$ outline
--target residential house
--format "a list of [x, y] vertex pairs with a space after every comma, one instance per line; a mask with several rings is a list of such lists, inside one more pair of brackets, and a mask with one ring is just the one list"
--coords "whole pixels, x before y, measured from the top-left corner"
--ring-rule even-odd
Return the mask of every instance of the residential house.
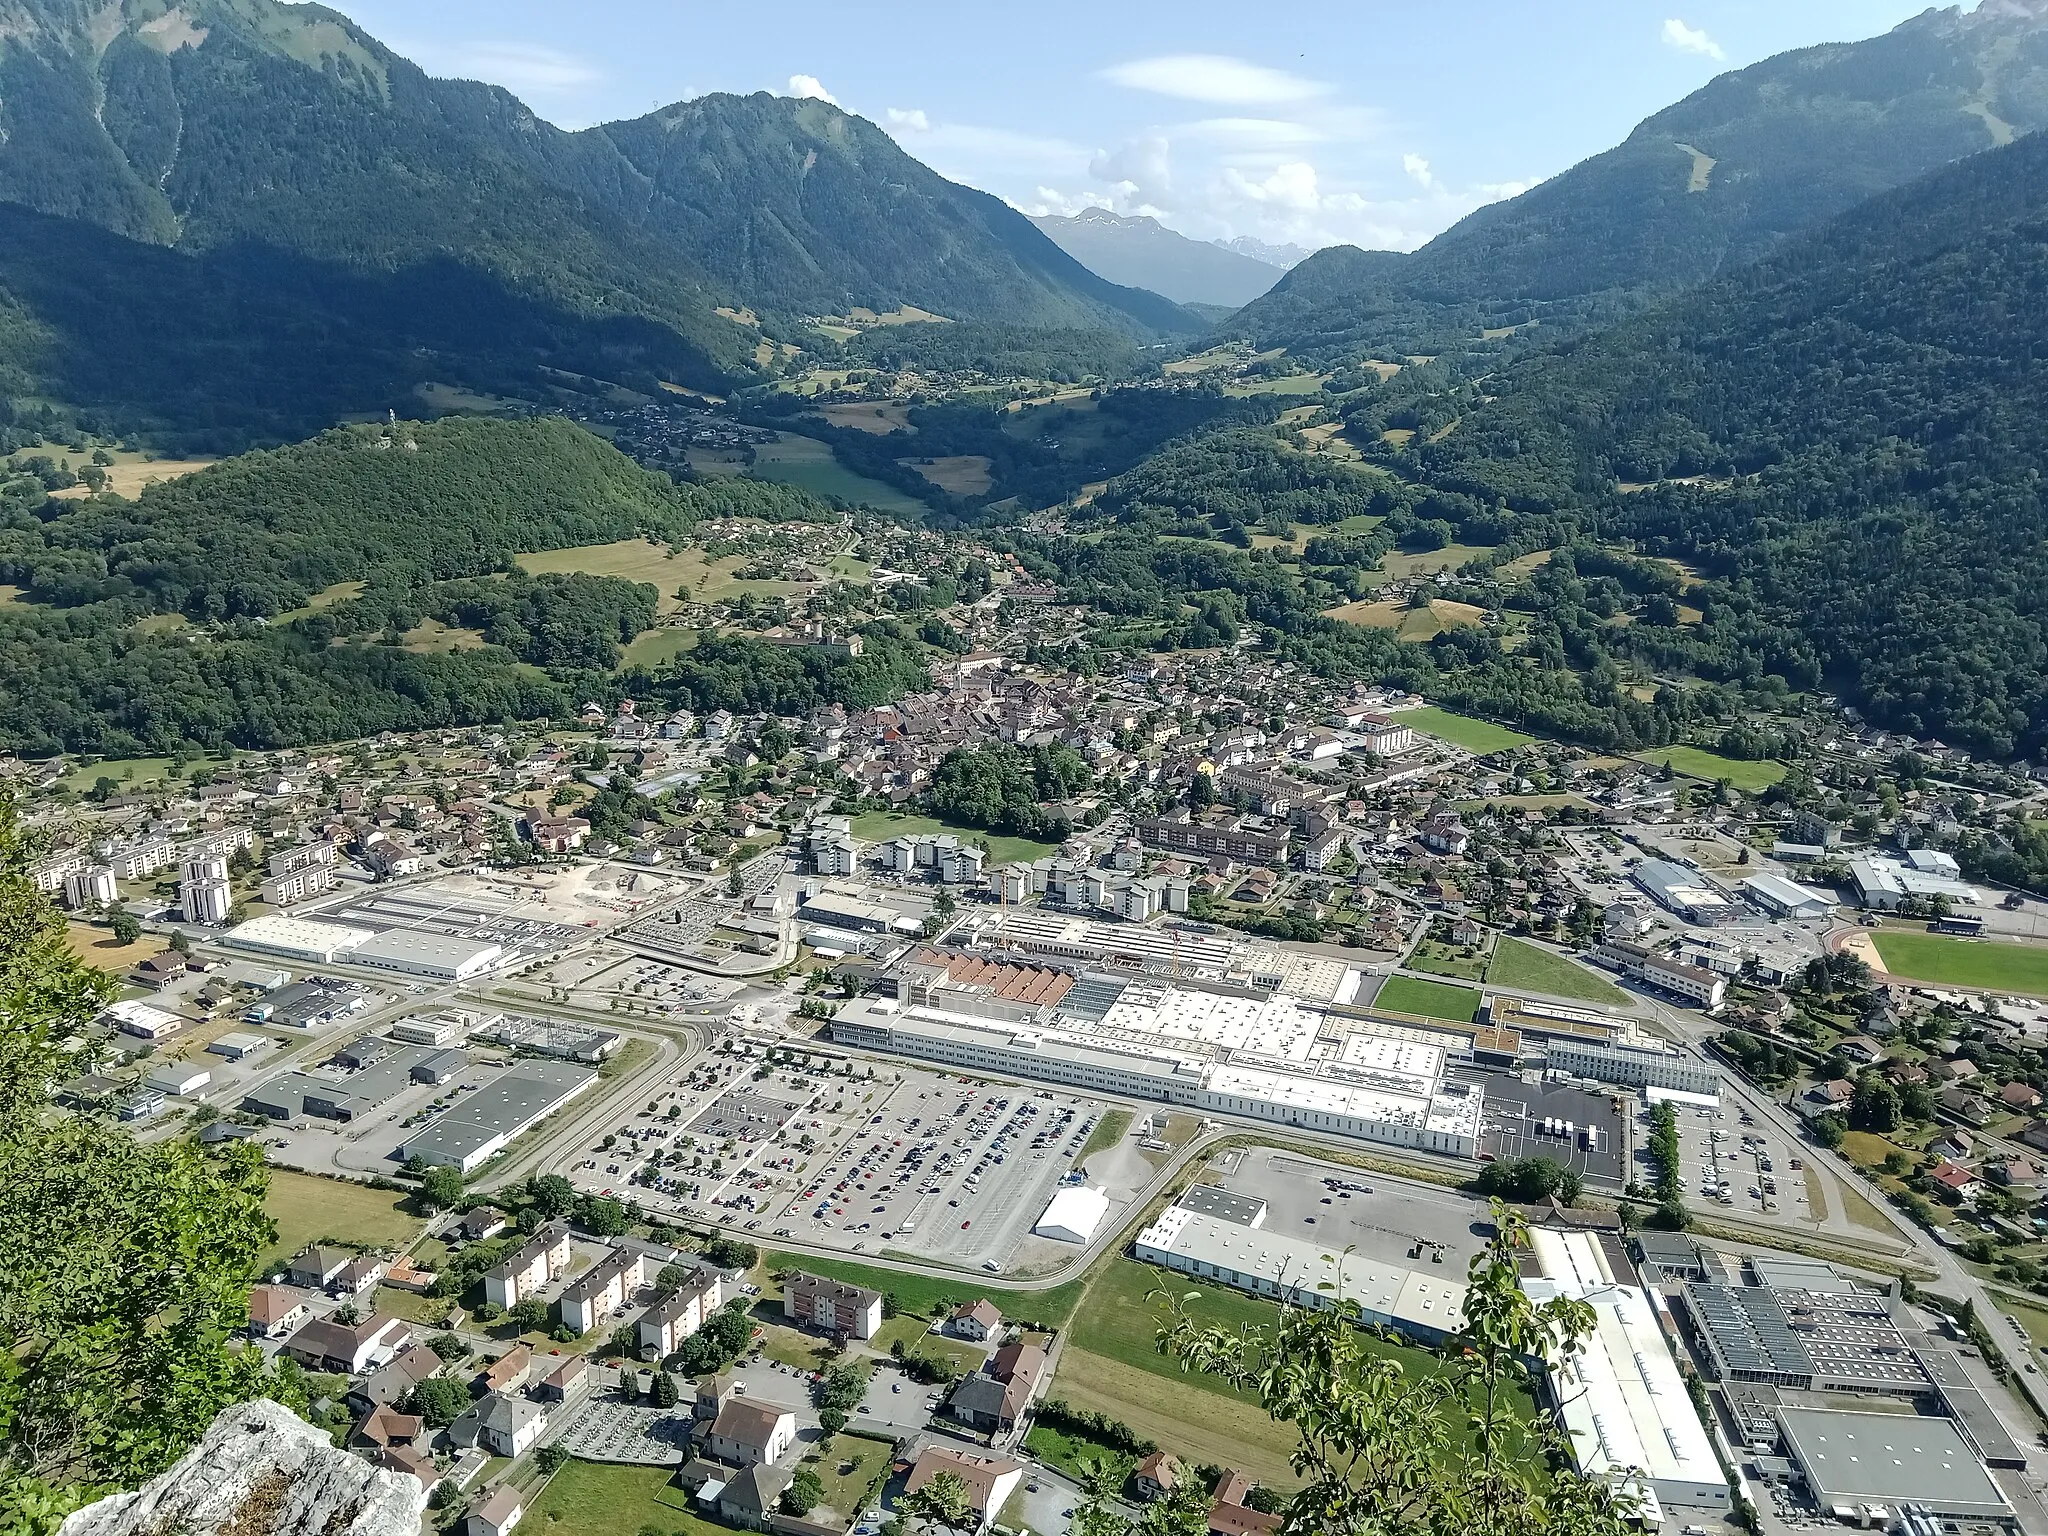
[[529, 1347], [522, 1343], [516, 1343], [505, 1353], [487, 1365], [481, 1374], [481, 1381], [487, 1392], [511, 1392], [524, 1385], [533, 1368], [533, 1356]]
[[420, 1416], [402, 1413], [387, 1405], [375, 1408], [358, 1424], [350, 1439], [350, 1447], [358, 1449], [373, 1449], [402, 1444], [411, 1444], [421, 1433], [424, 1423]]
[[1244, 1474], [1233, 1469], [1225, 1471], [1216, 1488], [1208, 1519], [1208, 1528], [1212, 1536], [1271, 1536], [1281, 1525], [1281, 1517], [1252, 1509], [1245, 1503], [1255, 1484]]
[[249, 1298], [249, 1331], [252, 1336], [262, 1338], [282, 1337], [292, 1332], [311, 1315], [308, 1299], [300, 1294], [277, 1285], [258, 1285], [251, 1290]]
[[513, 1485], [501, 1484], [491, 1489], [465, 1516], [464, 1536], [506, 1536], [523, 1518], [525, 1511], [523, 1495]]
[[1152, 1452], [1139, 1462], [1132, 1474], [1131, 1482], [1135, 1496], [1142, 1501], [1150, 1501], [1171, 1492], [1178, 1487], [1182, 1476], [1178, 1462], [1170, 1453], [1161, 1450]]
[[916, 1493], [936, 1477], [946, 1473], [958, 1479], [966, 1489], [968, 1504], [979, 1520], [974, 1532], [987, 1531], [1025, 1474], [1021, 1463], [1003, 1457], [981, 1454], [944, 1444], [928, 1444], [918, 1455], [903, 1486], [906, 1493]]
[[335, 1282], [357, 1256], [348, 1249], [310, 1245], [291, 1259], [286, 1270], [286, 1279], [290, 1284], [307, 1289], [324, 1291]]
[[793, 1479], [793, 1471], [765, 1463], [748, 1466], [719, 1484], [706, 1484], [707, 1488], [716, 1486], [715, 1506], [721, 1519], [746, 1529], [765, 1529], [777, 1508], [779, 1499]]
[[954, 1388], [947, 1402], [948, 1410], [963, 1423], [974, 1429], [995, 1433], [1014, 1427], [1032, 1398], [1032, 1383], [1029, 1379], [1004, 1380], [984, 1371], [977, 1371], [962, 1378]]
[[795, 1412], [776, 1403], [735, 1395], [727, 1400], [706, 1434], [703, 1448], [715, 1459], [740, 1467], [779, 1461], [794, 1445], [797, 1425]]
[[955, 1336], [975, 1342], [984, 1342], [1000, 1331], [1003, 1324], [1002, 1312], [986, 1297], [957, 1307], [947, 1320], [946, 1330]]
[[459, 1449], [478, 1445], [495, 1456], [516, 1457], [532, 1447], [544, 1431], [548, 1420], [546, 1406], [525, 1398], [492, 1393], [479, 1400], [449, 1428], [450, 1438]]
[[1985, 1172], [1992, 1181], [2007, 1188], [2025, 1191], [2038, 1187], [2042, 1180], [2042, 1166], [2023, 1156], [2016, 1155], [1987, 1166]]
[[1948, 1192], [1960, 1201], [1970, 1200], [1982, 1191], [1983, 1186], [1974, 1173], [1966, 1167], [1944, 1159], [1928, 1176], [1931, 1183]]
[[1869, 1064], [1881, 1061], [1886, 1053], [1886, 1049], [1880, 1041], [1868, 1036], [1851, 1036], [1841, 1041], [1836, 1048], [1842, 1055], [1853, 1061]]
[[385, 1276], [388, 1267], [384, 1260], [372, 1255], [356, 1255], [335, 1278], [330, 1287], [332, 1294], [341, 1297], [354, 1297], [374, 1288]]
[[398, 1319], [375, 1314], [355, 1324], [344, 1324], [327, 1317], [306, 1322], [283, 1343], [281, 1351], [309, 1369], [352, 1376], [393, 1357], [411, 1341], [410, 1326]]
[[442, 1365], [441, 1358], [423, 1344], [410, 1344], [385, 1363], [351, 1386], [347, 1396], [348, 1407], [360, 1414], [403, 1401], [418, 1383], [436, 1374]]
[[1855, 1091], [1854, 1084], [1846, 1079], [1832, 1079], [1815, 1085], [1808, 1093], [1808, 1097], [1816, 1102], [1832, 1107], [1845, 1105], [1853, 1099]]
[[2042, 1095], [2030, 1085], [2022, 1081], [2015, 1080], [2004, 1085], [1997, 1096], [2000, 1103], [2010, 1110], [2021, 1112], [2033, 1110], [2042, 1103]]
[[579, 1398], [591, 1389], [592, 1382], [588, 1357], [580, 1354], [566, 1355], [533, 1389], [535, 1395], [542, 1400], [552, 1402], [567, 1402]]

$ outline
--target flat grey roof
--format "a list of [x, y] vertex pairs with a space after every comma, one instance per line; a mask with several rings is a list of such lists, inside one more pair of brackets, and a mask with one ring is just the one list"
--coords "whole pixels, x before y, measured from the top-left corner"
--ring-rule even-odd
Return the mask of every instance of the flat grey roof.
[[1820, 1504], [1880, 1502], [1895, 1506], [1910, 1502], [1943, 1515], [2001, 1515], [2011, 1511], [2006, 1500], [1953, 1421], [1938, 1417], [1781, 1407], [1777, 1415], [1789, 1446]]
[[428, 1129], [405, 1142], [402, 1151], [408, 1157], [431, 1150], [448, 1157], [463, 1158], [500, 1135], [514, 1134], [552, 1111], [596, 1073], [561, 1063], [525, 1060], [505, 1074], [459, 1100]]
[[1185, 1208], [1238, 1225], [1250, 1227], [1262, 1216], [1267, 1207], [1267, 1201], [1214, 1186], [1197, 1184], [1190, 1187], [1173, 1202]]

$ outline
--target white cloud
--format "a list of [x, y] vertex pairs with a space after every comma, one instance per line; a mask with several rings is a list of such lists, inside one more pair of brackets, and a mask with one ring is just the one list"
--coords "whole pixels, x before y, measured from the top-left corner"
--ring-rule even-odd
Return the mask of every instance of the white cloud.
[[1114, 150], [1097, 152], [1091, 159], [1088, 168], [1089, 175], [1118, 191], [1122, 203], [1142, 198], [1152, 201], [1169, 200], [1173, 185], [1171, 144], [1163, 133], [1151, 133], [1128, 142]]
[[449, 52], [427, 51], [430, 66], [457, 77], [481, 80], [503, 86], [516, 94], [544, 96], [578, 90], [596, 84], [602, 77], [600, 70], [584, 59], [543, 46], [507, 41], [483, 41]]
[[928, 132], [931, 126], [928, 116], [922, 109], [903, 109], [888, 107], [885, 114], [889, 127], [921, 133]]
[[1689, 26], [1680, 19], [1672, 18], [1664, 21], [1661, 37], [1664, 44], [1679, 50], [1704, 56], [1717, 61], [1725, 59], [1725, 51], [1705, 30]]
[[800, 99], [816, 99], [837, 107], [841, 104], [826, 88], [817, 77], [807, 74], [794, 74], [788, 78], [787, 91], [790, 96]]
[[1253, 180], [1235, 167], [1226, 168], [1224, 178], [1227, 185], [1244, 197], [1254, 202], [1303, 211], [1315, 211], [1321, 206], [1316, 169], [1308, 162], [1292, 162], [1275, 167], [1263, 180]]
[[1402, 160], [1403, 170], [1412, 179], [1425, 189], [1432, 189], [1436, 183], [1428, 161], [1422, 156], [1412, 153], [1404, 153]]
[[1228, 105], [1253, 105], [1302, 101], [1328, 94], [1328, 85], [1226, 55], [1178, 54], [1131, 61], [1104, 69], [1102, 77], [1125, 87], [1184, 99]]
[[1088, 191], [1068, 193], [1053, 187], [1041, 185], [1035, 189], [1035, 201], [1018, 205], [1019, 211], [1034, 217], [1054, 216], [1071, 217], [1087, 209], [1100, 208], [1114, 210], [1113, 200], [1099, 193]]

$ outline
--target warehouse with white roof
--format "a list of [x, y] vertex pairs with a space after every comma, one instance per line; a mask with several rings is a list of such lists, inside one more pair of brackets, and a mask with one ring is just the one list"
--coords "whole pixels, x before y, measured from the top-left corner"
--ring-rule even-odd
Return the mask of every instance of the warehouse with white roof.
[[1467, 1287], [1441, 1270], [1425, 1271], [1351, 1252], [1341, 1253], [1313, 1242], [1255, 1228], [1174, 1205], [1137, 1236], [1132, 1252], [1138, 1259], [1304, 1309], [1320, 1309], [1348, 1301], [1357, 1304], [1362, 1324], [1389, 1327], [1414, 1338], [1434, 1343], [1460, 1326]]
[[1542, 1276], [1524, 1279], [1524, 1288], [1536, 1301], [1562, 1295], [1584, 1300], [1594, 1311], [1596, 1325], [1579, 1352], [1556, 1365], [1548, 1378], [1555, 1406], [1582, 1475], [1613, 1479], [1661, 1506], [1724, 1511], [1729, 1507], [1729, 1486], [1713, 1444], [1688, 1393], [1648, 1293], [1616, 1270], [1595, 1234], [1537, 1228], [1530, 1235]]
[[236, 948], [275, 955], [312, 964], [330, 964], [374, 938], [371, 930], [270, 912], [232, 928], [223, 938], [223, 943]]
[[1033, 1230], [1033, 1234], [1066, 1242], [1085, 1245], [1099, 1227], [1109, 1208], [1108, 1196], [1102, 1190], [1080, 1185], [1062, 1188], [1055, 1193]]

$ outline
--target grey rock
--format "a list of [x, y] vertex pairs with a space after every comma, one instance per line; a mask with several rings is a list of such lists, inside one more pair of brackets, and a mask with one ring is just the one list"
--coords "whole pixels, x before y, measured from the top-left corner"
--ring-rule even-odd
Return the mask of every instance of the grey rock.
[[334, 1446], [328, 1435], [277, 1403], [259, 1400], [224, 1410], [188, 1455], [137, 1491], [113, 1495], [78, 1510], [65, 1520], [58, 1536], [230, 1536], [417, 1536], [427, 1492], [416, 1477], [378, 1468]]

